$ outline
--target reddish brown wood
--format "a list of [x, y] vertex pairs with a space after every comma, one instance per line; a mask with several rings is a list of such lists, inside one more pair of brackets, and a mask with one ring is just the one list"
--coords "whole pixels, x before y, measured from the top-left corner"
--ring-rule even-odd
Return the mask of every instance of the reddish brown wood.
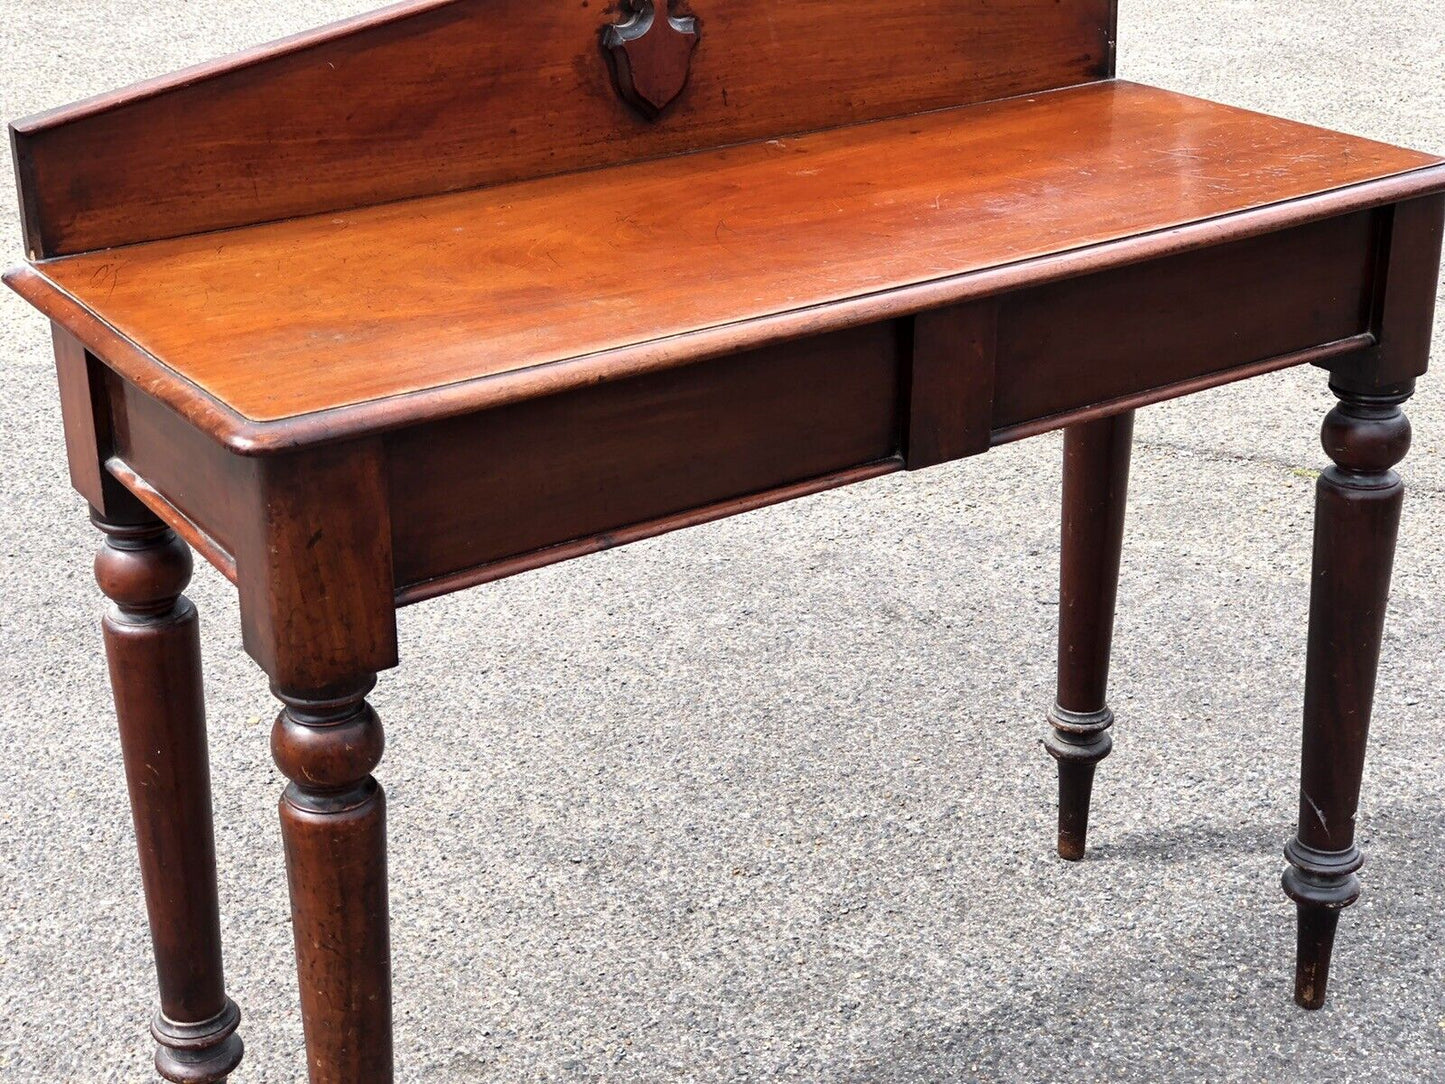
[[346, 688], [318, 696], [276, 689], [285, 704], [273, 728], [272, 752], [279, 769], [292, 781], [281, 799], [280, 812], [286, 856], [310, 1084], [389, 1084], [393, 1079], [391, 980], [384, 792], [371, 773], [382, 758], [384, 739], [380, 720], [364, 698], [375, 680], [370, 677]]
[[101, 381], [113, 427], [108, 474], [129, 485], [144, 504], [182, 533], [193, 536], [209, 558], [239, 585], [244, 647], [275, 681], [297, 687], [322, 689], [361, 670], [370, 673], [396, 665], [391, 512], [382, 447], [376, 440], [333, 445], [318, 454], [249, 458], [235, 455], [138, 388], [110, 373]]
[[1068, 860], [1081, 860], [1085, 853], [1091, 795], [1096, 765], [1111, 752], [1114, 715], [1107, 703], [1107, 686], [1125, 518], [1134, 415], [1130, 411], [1067, 428], [1064, 447], [1057, 697], [1047, 716], [1051, 727], [1045, 746], [1059, 764], [1058, 854]]
[[146, 518], [140, 501], [106, 471], [105, 462], [114, 450], [114, 421], [110, 397], [105, 386], [107, 370], [75, 337], [58, 324], [52, 323], [52, 337], [69, 472], [72, 485], [95, 511], [107, 518], [122, 522], [129, 522]]
[[[134, 385], [105, 370], [101, 376], [111, 428], [109, 440], [110, 460], [119, 460], [232, 558], [244, 523], [253, 515], [256, 465], [230, 454], [205, 433], [185, 423], [176, 413]], [[154, 509], [183, 534], [174, 517], [165, 517], [164, 509]]]
[[1262, 237], [1009, 295], [1000, 305], [994, 425], [1000, 429], [1108, 400], [1149, 386], [1160, 386], [1368, 333], [1375, 280], [1377, 225], [1373, 213], [1360, 213], [1314, 223]]
[[[681, 335], [1054, 254], [1418, 169], [1433, 159], [1128, 84], [1104, 84], [1013, 101], [494, 189], [97, 253], [44, 264], [43, 274], [164, 365], [134, 383], [152, 393], [179, 380], [254, 421], [274, 421], [536, 368]], [[1020, 155], [1024, 145], [1042, 147], [1037, 158]]]
[[212, 808], [196, 609], [182, 593], [191, 575], [191, 552], [167, 527], [146, 512], [124, 521], [94, 514], [94, 521], [107, 537], [94, 562], [97, 581], [114, 606], [102, 621], [160, 988], [160, 1007], [151, 1029], [157, 1042], [156, 1067], [162, 1076], [179, 1084], [215, 1084], [226, 1079], [242, 1058], [243, 1046], [236, 1032], [240, 1012], [224, 991]]
[[1327, 367], [1339, 363], [1344, 364], [1374, 348], [1376, 340], [1372, 332], [1315, 347], [1267, 358], [1261, 361], [1130, 392], [1053, 414], [997, 429], [992, 434], [992, 444], [1000, 445], [1120, 413], [1288, 368], [1311, 364]]
[[883, 324], [678, 370], [622, 381], [393, 434], [385, 443], [393, 512], [395, 580], [407, 585], [672, 515], [703, 505], [743, 497], [886, 459], [899, 451], [900, 411], [898, 342], [893, 327]]
[[[972, 365], [983, 338], [968, 338], [970, 322], [992, 307], [985, 304], [923, 320], [938, 331], [912, 335], [912, 366], [897, 352], [904, 339], [884, 325], [806, 340], [662, 373], [585, 388], [469, 417], [410, 427], [385, 437], [380, 445], [395, 511], [393, 584], [400, 600], [429, 597], [454, 585], [477, 583], [720, 515], [826, 487], [858, 465], [864, 478], [893, 455], [906, 425], [916, 466], [924, 463], [917, 436], [931, 428], [940, 442], [928, 457], [961, 455], [979, 446], [994, 370]], [[233, 541], [261, 501], [262, 472], [187, 425], [182, 418], [128, 382], [108, 378], [115, 435], [110, 469], [229, 576], [237, 576]], [[1112, 378], [1106, 366], [1056, 377], [1079, 388], [1082, 409], [995, 431], [994, 440], [1007, 440], [1289, 364], [1319, 361], [1367, 348], [1374, 340], [1366, 333], [1349, 340], [1158, 387], [1183, 371], [1177, 360], [1137, 368], [1133, 393], [1123, 401], [1095, 399]], [[1116, 290], [1092, 295], [1114, 308], [1089, 315], [1103, 329], [1128, 328], [1137, 312], [1129, 295]], [[1158, 275], [1188, 293], [1190, 256]], [[1267, 298], [1244, 297], [1236, 290], [1225, 298], [1253, 313]], [[1193, 295], [1206, 307], [1223, 304], [1201, 289]], [[489, 514], [499, 503], [515, 511], [506, 518]], [[905, 367], [911, 383], [898, 408]]]
[[106, 462], [107, 472], [150, 511], [162, 520], [196, 552], [202, 556], [234, 584], [237, 578], [234, 560], [229, 551], [186, 516], [169, 500], [122, 460], [113, 457]]
[[674, 17], [670, 10], [672, 0], [624, 0], [624, 8], [631, 13], [621, 23], [610, 25], [604, 30], [603, 42], [610, 60], [616, 87], [621, 97], [648, 118], [655, 119], [676, 99], [686, 85], [692, 56], [698, 40], [697, 20], [691, 16]]
[[82, 344], [57, 324], [52, 326], [58, 389], [61, 406], [69, 473], [72, 485], [92, 507], [105, 508], [107, 486], [100, 443], [106, 425], [97, 415], [93, 394], [90, 361]]
[[396, 597], [397, 606], [409, 605], [556, 563], [589, 555], [644, 539], [742, 514], [765, 507], [817, 494], [831, 489], [862, 482], [904, 469], [905, 464], [900, 457], [889, 457], [862, 466], [741, 497], [693, 508], [685, 512], [643, 521], [620, 528], [427, 580], [399, 587]]
[[330, 446], [309, 454], [238, 462], [253, 471], [244, 478], [249, 509], [236, 542], [236, 559], [244, 646], [280, 688], [325, 692], [362, 672], [371, 673], [397, 665], [397, 650], [391, 551], [392, 527], [381, 449], [375, 441]]
[[[1378, 208], [1445, 184], [1445, 168], [1427, 169], [1233, 215], [921, 283], [904, 289], [865, 295], [601, 351], [563, 363], [542, 365], [308, 414], [275, 423], [254, 423], [171, 372], [32, 268], [16, 268], [3, 279], [38, 308], [61, 321], [87, 348], [104, 356], [108, 366], [239, 455], [261, 456], [461, 415], [589, 385], [682, 366], [732, 353], [990, 296], [1209, 247], [1363, 209]], [[1120, 395], [1105, 411], [1143, 405], [1275, 369], [1307, 363], [1334, 365], [1336, 359], [1370, 344], [1360, 336]], [[995, 435], [996, 443], [1068, 424], [1061, 416], [1007, 427]], [[1089, 414], [1100, 403], [1070, 413]]]
[[129, 469], [132, 460], [163, 481], [168, 495], [152, 498], [177, 517], [196, 507], [198, 519], [215, 524], [235, 549], [245, 647], [267, 671], [286, 704], [272, 740], [277, 763], [293, 782], [280, 806], [290, 880], [312, 1084], [383, 1084], [391, 1079], [390, 995], [386, 921], [384, 799], [370, 772], [381, 756], [381, 727], [362, 699], [372, 680], [368, 667], [396, 664], [388, 499], [377, 444], [337, 444], [321, 454], [248, 460], [234, 455], [113, 375], [103, 381], [116, 422], [112, 473], [144, 493], [150, 482]]
[[1442, 232], [1445, 228], [1445, 195], [1405, 201], [1383, 211], [1379, 217], [1380, 238], [1370, 327], [1378, 343], [1375, 349], [1329, 367], [1336, 375], [1356, 386], [1388, 387], [1420, 376], [1425, 372], [1433, 333], [1436, 292], [1441, 261]]
[[998, 323], [998, 302], [984, 302], [921, 313], [914, 321], [912, 331], [912, 353], [908, 383], [909, 405], [906, 440], [906, 460], [911, 470], [986, 451], [990, 445], [996, 375]]
[[1309, 1010], [1323, 1007], [1338, 915], [1358, 898], [1361, 855], [1355, 841], [1357, 809], [1404, 487], [1392, 467], [1405, 457], [1410, 443], [1410, 426], [1399, 406], [1411, 396], [1413, 381], [1388, 389], [1342, 385], [1337, 375], [1331, 385], [1340, 401], [1324, 422], [1323, 445], [1334, 463], [1318, 481], [1304, 715], [1304, 728], [1298, 832], [1286, 847], [1285, 891], [1297, 904], [1299, 919], [1295, 1001]]
[[689, 87], [661, 125], [649, 122], [616, 96], [599, 41], [618, 13], [615, 3], [539, 3], [534, 0], [419, 0], [14, 124], [14, 143], [30, 255], [43, 257], [398, 200], [894, 117], [1082, 83], [1108, 73], [1113, 63], [1111, 0], [913, 0], [850, 0], [845, 14], [827, 0], [693, 0], [691, 9], [707, 29], [692, 65]]

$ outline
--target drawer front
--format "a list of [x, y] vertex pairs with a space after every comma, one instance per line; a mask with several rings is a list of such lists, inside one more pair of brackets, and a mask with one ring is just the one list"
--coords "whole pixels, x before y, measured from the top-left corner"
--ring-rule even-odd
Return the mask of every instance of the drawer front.
[[993, 426], [997, 430], [1356, 336], [1369, 330], [1380, 227], [1375, 212], [1367, 212], [1319, 222], [1284, 232], [1028, 290], [1002, 299], [999, 311]]
[[765, 492], [897, 456], [900, 430], [900, 337], [897, 324], [883, 323], [550, 397], [396, 433], [387, 439], [396, 579], [403, 586], [722, 502]]

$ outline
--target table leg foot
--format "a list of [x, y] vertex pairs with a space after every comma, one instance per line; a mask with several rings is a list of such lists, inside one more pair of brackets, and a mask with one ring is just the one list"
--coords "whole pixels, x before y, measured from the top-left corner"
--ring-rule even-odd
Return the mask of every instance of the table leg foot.
[[1324, 1006], [1334, 942], [1341, 912], [1356, 901], [1360, 894], [1360, 885], [1355, 873], [1364, 860], [1355, 846], [1339, 852], [1321, 852], [1301, 843], [1297, 837], [1286, 846], [1287, 867], [1282, 879], [1284, 892], [1296, 902], [1297, 929], [1295, 1002], [1304, 1008], [1314, 1010]]
[[160, 1010], [151, 1031], [159, 1046], [155, 1063], [160, 1076], [177, 1084], [216, 1084], [226, 1079], [242, 1060], [243, 1045], [236, 1033], [240, 1012], [224, 992], [210, 778], [200, 663], [199, 623], [195, 608], [182, 593], [193, 571], [190, 550], [169, 528], [147, 513], [125, 521], [92, 514], [93, 522], [107, 536], [95, 560], [96, 581], [114, 604], [103, 625], [160, 989]]
[[1296, 1003], [1306, 1009], [1313, 1010], [1323, 1008], [1334, 941], [1341, 912], [1340, 908], [1325, 908], [1303, 903], [1297, 905], [1297, 930]]
[[1051, 727], [1044, 744], [1059, 766], [1058, 854], [1073, 862], [1084, 858], [1095, 769], [1112, 750], [1111, 728], [1114, 721], [1106, 696], [1124, 526], [1134, 414], [1130, 412], [1079, 424], [1065, 430], [1057, 702], [1047, 715]]
[[1060, 857], [1070, 861], [1081, 861], [1085, 854], [1091, 799], [1096, 767], [1112, 750], [1112, 739], [1108, 731], [1113, 724], [1113, 713], [1106, 708], [1098, 712], [1086, 714], [1069, 712], [1055, 705], [1047, 715], [1052, 730], [1045, 737], [1045, 747], [1058, 763], [1058, 830], [1057, 849]]
[[380, 720], [364, 698], [373, 683], [371, 679], [337, 696], [305, 697], [277, 689], [285, 705], [273, 729], [272, 748], [277, 765], [291, 781], [281, 800], [280, 811], [289, 880], [310, 1084], [391, 1084], [393, 1075], [391, 984], [384, 792], [370, 773], [381, 760], [384, 739]]
[[1285, 848], [1284, 891], [1297, 903], [1298, 931], [1295, 1001], [1307, 1010], [1323, 1006], [1339, 913], [1358, 898], [1361, 856], [1353, 838], [1404, 485], [1391, 468], [1405, 456], [1410, 444], [1410, 425], [1399, 407], [1411, 394], [1412, 383], [1384, 391], [1358, 390], [1337, 384], [1331, 385], [1340, 401], [1324, 422], [1322, 443], [1334, 463], [1318, 481], [1306, 678], [1298, 833]]

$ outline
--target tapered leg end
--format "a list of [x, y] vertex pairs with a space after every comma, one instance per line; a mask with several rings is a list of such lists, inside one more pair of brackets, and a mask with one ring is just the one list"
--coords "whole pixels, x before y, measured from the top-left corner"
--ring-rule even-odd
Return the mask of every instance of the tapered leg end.
[[1323, 851], [1302, 843], [1297, 836], [1286, 845], [1285, 852], [1289, 864], [1283, 873], [1282, 888], [1297, 905], [1297, 950], [1295, 1002], [1307, 1010], [1317, 1010], [1324, 1006], [1334, 942], [1341, 912], [1356, 901], [1360, 894], [1360, 884], [1356, 874], [1362, 863], [1360, 852], [1354, 846], [1338, 851]]
[[1065, 860], [1080, 861], [1085, 855], [1092, 793], [1096, 767], [1112, 750], [1112, 739], [1109, 730], [1113, 723], [1113, 714], [1106, 708], [1091, 714], [1072, 712], [1055, 705], [1048, 714], [1050, 730], [1045, 739], [1045, 747], [1058, 763], [1059, 793], [1058, 854]]
[[1302, 903], [1297, 906], [1298, 918], [1296, 982], [1294, 998], [1297, 1004], [1306, 1010], [1318, 1010], [1324, 1006], [1333, 946], [1341, 912], [1339, 908], [1328, 908]]
[[1091, 800], [1096, 762], [1059, 759], [1058, 855], [1067, 861], [1081, 861], [1085, 855]]

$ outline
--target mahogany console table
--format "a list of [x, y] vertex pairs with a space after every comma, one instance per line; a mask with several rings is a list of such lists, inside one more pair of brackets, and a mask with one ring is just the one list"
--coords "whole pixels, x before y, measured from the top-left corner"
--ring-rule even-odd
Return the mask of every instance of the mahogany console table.
[[13, 125], [29, 262], [5, 279], [52, 321], [71, 477], [104, 535], [95, 574], [113, 604], [103, 624], [159, 974], [158, 1071], [174, 1082], [221, 1082], [242, 1059], [237, 1009], [224, 992], [196, 611], [183, 595], [195, 550], [237, 584], [246, 645], [283, 703], [271, 745], [289, 784], [280, 802], [312, 1084], [382, 1084], [393, 1079], [391, 1004], [381, 723], [365, 700], [378, 672], [397, 665], [396, 607], [662, 532], [1066, 427], [1059, 681], [1048, 740], [1060, 777], [1059, 853], [1082, 857], [1094, 767], [1111, 749], [1105, 691], [1135, 407], [1294, 364], [1324, 367], [1339, 403], [1323, 423], [1329, 467], [1318, 488], [1298, 834], [1286, 846], [1285, 890], [1299, 907], [1297, 1002], [1321, 1006], [1338, 915], [1359, 893], [1353, 824], [1403, 488], [1393, 469], [1410, 442], [1402, 407], [1426, 366], [1445, 206], [1445, 166], [1439, 159], [1114, 79], [1113, 0], [877, 0], [546, 2], [535, 0], [421, 0]]

